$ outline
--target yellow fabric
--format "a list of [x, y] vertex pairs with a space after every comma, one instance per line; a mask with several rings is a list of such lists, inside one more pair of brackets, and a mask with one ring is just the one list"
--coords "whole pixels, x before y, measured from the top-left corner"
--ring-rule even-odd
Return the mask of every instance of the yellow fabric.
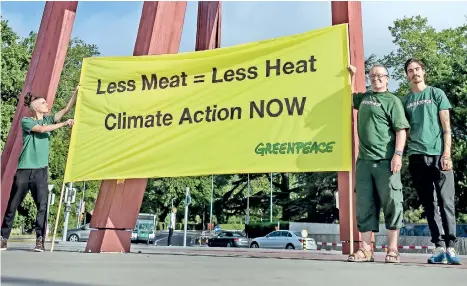
[[[351, 171], [351, 98], [350, 79], [347, 67], [349, 62], [347, 25], [338, 25], [301, 34], [213, 50], [168, 55], [84, 58], [80, 86], [64, 181], [190, 176], [218, 174], [282, 172]], [[261, 118], [261, 105], [265, 109]]]

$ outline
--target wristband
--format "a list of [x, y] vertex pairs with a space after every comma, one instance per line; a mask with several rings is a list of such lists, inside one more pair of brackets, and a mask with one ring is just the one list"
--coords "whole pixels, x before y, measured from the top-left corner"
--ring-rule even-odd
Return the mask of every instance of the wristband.
[[395, 154], [400, 156], [401, 158], [403, 156], [403, 152], [401, 151], [396, 151]]

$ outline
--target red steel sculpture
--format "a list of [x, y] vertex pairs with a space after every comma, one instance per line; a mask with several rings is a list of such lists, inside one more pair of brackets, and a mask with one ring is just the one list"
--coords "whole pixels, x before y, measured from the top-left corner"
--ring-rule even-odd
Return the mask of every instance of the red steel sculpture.
[[[46, 2], [36, 43], [24, 85], [1, 159], [2, 199], [1, 210], [2, 220], [5, 213], [13, 179], [22, 145], [20, 118], [29, 115], [27, 108], [23, 106], [24, 94], [29, 91], [45, 96], [50, 106], [52, 107], [70, 38], [78, 2], [74, 1]], [[92, 231], [85, 252], [130, 252], [131, 232], [135, 225], [148, 179], [133, 179], [129, 178], [123, 181], [106, 180], [102, 182], [91, 222]], [[187, 2], [149, 2], [144, 2], [133, 56], [177, 53], [179, 49]], [[337, 1], [332, 3], [332, 25], [349, 23], [350, 57], [351, 63], [357, 67], [356, 83], [357, 91], [365, 91], [363, 40], [361, 13], [361, 2]], [[360, 239], [356, 226], [355, 203], [353, 192], [355, 173], [351, 172], [339, 172], [338, 178], [340, 233], [344, 254], [349, 254], [351, 250], [359, 247]], [[205, 2], [199, 1], [198, 8], [196, 51], [219, 48], [221, 37], [221, 1]], [[354, 167], [358, 149], [358, 138], [355, 126], [356, 112], [354, 111], [352, 120], [353, 132], [352, 162]]]

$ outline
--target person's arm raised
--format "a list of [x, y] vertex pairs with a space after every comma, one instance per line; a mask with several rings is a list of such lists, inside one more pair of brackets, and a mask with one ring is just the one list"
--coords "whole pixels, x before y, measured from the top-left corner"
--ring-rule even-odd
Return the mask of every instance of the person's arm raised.
[[67, 126], [72, 126], [74, 123], [73, 119], [68, 119], [68, 120], [63, 122], [49, 125], [43, 125], [45, 126], [40, 125], [36, 125], [30, 130], [33, 132], [41, 133], [50, 132], [62, 127]]
[[352, 100], [351, 98], [352, 103], [352, 107], [357, 110], [359, 109], [359, 106], [362, 99], [364, 95], [363, 93], [356, 93], [355, 82], [355, 75], [357, 70], [355, 66], [349, 65], [348, 68], [348, 70], [351, 76], [351, 92]]
[[76, 100], [76, 96], [79, 88], [79, 85], [78, 85], [73, 92], [72, 95], [65, 108], [62, 109], [54, 115], [54, 122], [59, 122], [63, 116], [69, 112], [74, 104]]

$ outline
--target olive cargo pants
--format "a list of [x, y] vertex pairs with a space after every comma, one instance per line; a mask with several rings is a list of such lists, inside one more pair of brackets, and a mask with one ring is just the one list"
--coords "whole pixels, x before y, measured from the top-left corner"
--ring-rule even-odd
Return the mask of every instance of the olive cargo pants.
[[391, 170], [391, 160], [364, 160], [358, 159], [356, 165], [356, 183], [355, 187], [356, 195], [356, 205], [357, 227], [360, 232], [379, 232], [379, 224], [381, 206], [384, 214], [386, 228], [390, 230], [400, 229], [403, 225], [403, 198], [401, 178], [400, 172], [393, 174]]

